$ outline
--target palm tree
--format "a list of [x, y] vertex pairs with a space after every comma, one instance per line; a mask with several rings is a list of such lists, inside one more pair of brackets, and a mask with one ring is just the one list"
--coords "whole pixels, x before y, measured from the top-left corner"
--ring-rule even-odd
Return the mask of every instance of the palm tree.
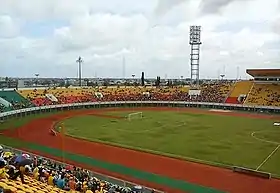
[[86, 82], [86, 86], [88, 86], [89, 81], [90, 80], [86, 78], [86, 79], [83, 80]]

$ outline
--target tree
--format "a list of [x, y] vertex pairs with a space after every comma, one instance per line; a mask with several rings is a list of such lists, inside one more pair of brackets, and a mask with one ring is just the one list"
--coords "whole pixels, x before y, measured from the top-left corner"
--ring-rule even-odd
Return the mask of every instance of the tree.
[[105, 79], [103, 83], [103, 86], [107, 87], [108, 85], [109, 87], [109, 80], [107, 79]]
[[65, 88], [68, 88], [70, 85], [69, 79], [68, 81], [67, 79], [65, 86]]
[[89, 78], [88, 80], [87, 78], [83, 80], [86, 82], [86, 86], [89, 86]]
[[167, 86], [171, 86], [171, 83], [169, 79], [167, 81]]
[[156, 86], [160, 86], [160, 76], [157, 76], [155, 84]]
[[58, 85], [60, 87], [65, 87], [65, 81], [60, 81]]
[[7, 87], [8, 89], [9, 85], [9, 78], [7, 77], [5, 77], [5, 82], [6, 86], [5, 84], [4, 88]]

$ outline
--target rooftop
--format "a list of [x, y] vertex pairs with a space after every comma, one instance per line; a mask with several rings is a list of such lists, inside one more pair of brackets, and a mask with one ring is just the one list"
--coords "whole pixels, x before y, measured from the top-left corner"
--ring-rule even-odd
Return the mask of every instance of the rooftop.
[[246, 73], [254, 77], [280, 77], [280, 69], [248, 69], [247, 68]]

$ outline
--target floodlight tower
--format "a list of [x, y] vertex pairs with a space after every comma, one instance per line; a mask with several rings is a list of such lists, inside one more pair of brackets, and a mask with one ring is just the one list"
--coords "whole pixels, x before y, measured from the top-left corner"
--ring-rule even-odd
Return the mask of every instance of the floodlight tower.
[[199, 69], [200, 49], [200, 45], [203, 43], [200, 41], [201, 37], [201, 26], [190, 26], [190, 38], [189, 43], [191, 47], [190, 54], [191, 73], [191, 79], [193, 83], [199, 84]]

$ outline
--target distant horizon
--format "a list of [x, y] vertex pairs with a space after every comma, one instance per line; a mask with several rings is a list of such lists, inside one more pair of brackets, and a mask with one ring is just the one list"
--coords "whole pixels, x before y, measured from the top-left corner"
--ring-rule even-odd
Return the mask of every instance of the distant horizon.
[[[137, 78], [127, 77], [126, 78], [116, 77], [82, 77], [82, 80], [87, 79], [112, 79], [123, 80], [121, 79], [130, 80], [140, 80], [141, 78], [142, 77]], [[67, 77], [63, 78], [57, 77], [38, 77], [38, 79], [77, 79], [78, 80], [80, 78], [76, 77]], [[16, 79], [37, 79], [36, 77], [9, 77], [7, 78]], [[253, 79], [253, 77], [251, 78], [246, 79], [244, 78], [232, 78], [226, 79], [228, 78], [223, 78], [223, 80], [246, 80]], [[221, 80], [221, 78], [202, 78], [199, 80]], [[166, 80], [181, 80], [181, 78], [166, 78]], [[156, 77], [145, 77], [145, 79], [156, 79]], [[187, 77], [185, 79], [185, 76], [182, 80], [191, 79]], [[4, 79], [7, 77], [0, 77], [0, 79]], [[165, 78], [163, 77], [160, 78], [163, 80], [165, 80]]]

